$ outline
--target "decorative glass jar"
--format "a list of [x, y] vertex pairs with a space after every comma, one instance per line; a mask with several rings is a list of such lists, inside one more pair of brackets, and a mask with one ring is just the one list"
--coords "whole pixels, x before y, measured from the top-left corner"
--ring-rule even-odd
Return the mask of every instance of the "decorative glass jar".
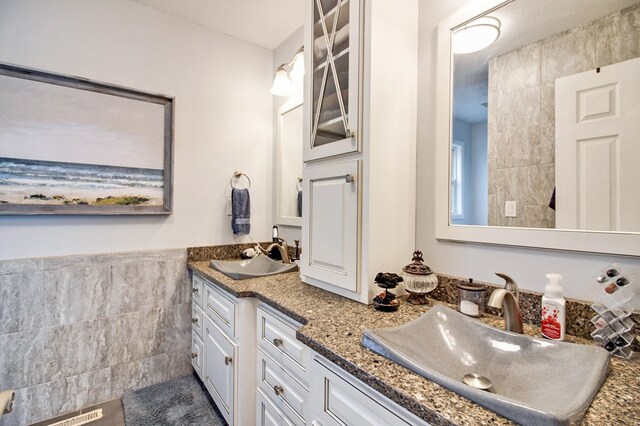
[[417, 250], [413, 252], [412, 263], [405, 266], [400, 274], [404, 281], [405, 290], [409, 293], [408, 302], [417, 305], [428, 304], [427, 294], [435, 289], [438, 284], [438, 279], [428, 266], [423, 264], [423, 256], [422, 252]]

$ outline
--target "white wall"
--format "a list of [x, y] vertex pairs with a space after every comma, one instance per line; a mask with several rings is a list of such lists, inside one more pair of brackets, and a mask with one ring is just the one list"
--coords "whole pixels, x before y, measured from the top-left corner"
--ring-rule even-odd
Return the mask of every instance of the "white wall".
[[102, 217], [76, 216], [0, 217], [0, 259], [160, 248], [196, 246], [247, 241], [247, 237], [232, 236], [229, 217], [225, 215], [225, 194], [229, 193], [229, 180], [234, 170], [241, 170], [251, 177], [252, 236], [257, 239], [269, 238], [272, 221], [272, 137], [273, 103], [269, 91], [273, 74], [272, 51], [250, 44], [126, 0], [1, 0], [0, 5], [0, 61], [60, 73], [69, 74], [175, 97], [174, 182], [174, 213], [167, 217]]
[[418, 114], [417, 223], [417, 249], [423, 250], [426, 263], [436, 271], [500, 284], [493, 272], [503, 272], [513, 276], [522, 288], [543, 292], [546, 272], [562, 273], [565, 279], [563, 283], [567, 296], [575, 298], [593, 300], [598, 288], [592, 276], [613, 261], [618, 261], [624, 269], [640, 269], [640, 259], [520, 248], [446, 242], [438, 242], [435, 237], [435, 209], [448, 207], [435, 205], [435, 172], [434, 168], [435, 150], [436, 60], [437, 23], [460, 8], [470, 4], [474, 0], [420, 0], [419, 97]]
[[[289, 63], [297, 51], [304, 43], [304, 29], [302, 26], [277, 47], [273, 52], [273, 65], [272, 78], [275, 77], [275, 68], [279, 65], [285, 63]], [[289, 102], [294, 98], [302, 99], [302, 92], [287, 97], [273, 96], [273, 142], [275, 147], [277, 135], [277, 112], [285, 103]], [[300, 240], [301, 234], [301, 228], [292, 226], [279, 225], [280, 237], [285, 239], [289, 245], [294, 246], [294, 239]], [[277, 223], [277, 215], [275, 203], [274, 202], [273, 219], [273, 224]], [[276, 184], [276, 174], [274, 169], [273, 180], [274, 189]], [[273, 164], [276, 164], [275, 153], [274, 148], [274, 157]], [[300, 19], [301, 23], [305, 19], [301, 15]], [[302, 163], [302, 156], [299, 161]]]

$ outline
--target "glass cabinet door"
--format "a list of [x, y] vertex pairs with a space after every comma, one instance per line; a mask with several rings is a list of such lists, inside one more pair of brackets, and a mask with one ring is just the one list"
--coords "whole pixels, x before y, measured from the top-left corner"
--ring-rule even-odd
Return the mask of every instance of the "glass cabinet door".
[[311, 60], [309, 90], [311, 105], [309, 113], [310, 150], [314, 153], [304, 159], [315, 159], [354, 151], [358, 149], [355, 134], [358, 119], [357, 108], [357, 98], [358, 86], [357, 75], [354, 70], [358, 65], [358, 28], [359, 0], [307, 0], [313, 3], [312, 16], [311, 44], [310, 53]]

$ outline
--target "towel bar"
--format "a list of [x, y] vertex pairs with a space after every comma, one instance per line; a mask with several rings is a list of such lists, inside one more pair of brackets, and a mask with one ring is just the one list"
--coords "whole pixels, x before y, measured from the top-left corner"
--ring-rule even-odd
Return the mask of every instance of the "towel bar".
[[248, 188], [246, 189], [250, 189], [251, 187], [251, 181], [249, 177], [244, 173], [240, 171], [235, 171], [232, 178], [230, 180], [230, 184], [231, 188], [237, 188], [233, 186], [233, 182], [234, 178], [237, 179], [241, 178], [243, 176], [247, 179], [248, 183]]

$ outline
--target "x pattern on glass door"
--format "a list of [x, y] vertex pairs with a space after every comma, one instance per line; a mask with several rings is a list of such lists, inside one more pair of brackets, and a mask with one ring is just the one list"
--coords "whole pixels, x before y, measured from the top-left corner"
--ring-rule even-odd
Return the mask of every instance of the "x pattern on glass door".
[[334, 14], [331, 14], [332, 20], [328, 26], [326, 14], [323, 7], [322, 0], [315, 0], [319, 15], [319, 21], [323, 33], [322, 37], [326, 45], [326, 60], [322, 77], [317, 106], [314, 112], [314, 118], [312, 136], [313, 134], [312, 146], [316, 146], [316, 141], [323, 103], [326, 97], [324, 95], [327, 88], [329, 78], [329, 71], [331, 71], [331, 76], [336, 90], [336, 94], [345, 136], [350, 135], [345, 103], [335, 63], [333, 49], [336, 38], [337, 28], [343, 4], [347, 3], [348, 0], [337, 0], [337, 6]]

